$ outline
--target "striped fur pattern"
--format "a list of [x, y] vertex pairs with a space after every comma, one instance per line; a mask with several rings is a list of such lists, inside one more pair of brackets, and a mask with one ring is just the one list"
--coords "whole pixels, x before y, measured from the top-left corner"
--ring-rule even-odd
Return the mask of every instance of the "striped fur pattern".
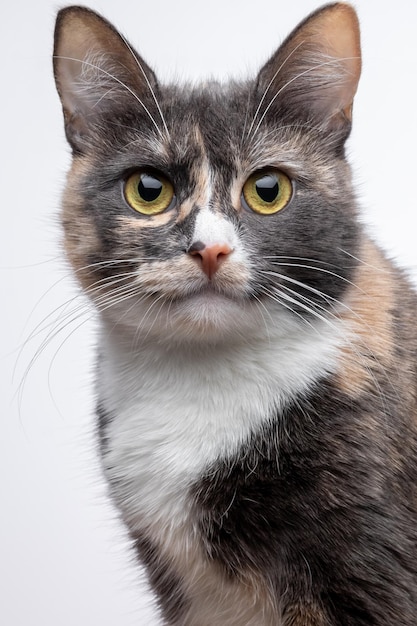
[[[343, 150], [351, 128], [352, 104], [360, 74], [359, 27], [352, 7], [338, 3], [320, 9], [297, 27], [252, 81], [226, 84], [206, 83], [196, 86], [161, 85], [151, 69], [109, 22], [84, 7], [69, 7], [58, 14], [55, 37], [54, 70], [73, 158], [63, 199], [62, 216], [66, 254], [81, 285], [98, 311], [100, 322], [96, 384], [99, 434], [103, 467], [112, 496], [126, 524], [139, 558], [146, 566], [164, 624], [180, 626], [415, 626], [417, 611], [417, 500], [416, 297], [404, 276], [367, 236], [359, 222], [352, 175]], [[249, 208], [242, 191], [252, 175], [280, 171], [291, 181], [291, 196], [283, 210], [266, 215]], [[174, 196], [168, 207], [151, 215], [134, 210], [126, 199], [126, 182], [134, 171], [170, 181]]]

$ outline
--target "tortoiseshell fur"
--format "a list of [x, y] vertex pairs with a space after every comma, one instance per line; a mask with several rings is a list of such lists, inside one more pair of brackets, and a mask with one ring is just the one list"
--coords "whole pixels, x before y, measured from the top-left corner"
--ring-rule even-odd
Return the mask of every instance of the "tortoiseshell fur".
[[[70, 7], [59, 13], [56, 28], [54, 66], [73, 162], [63, 199], [62, 216], [67, 256], [81, 285], [96, 306], [100, 321], [97, 370], [98, 421], [103, 466], [112, 496], [128, 528], [138, 555], [147, 568], [164, 624], [183, 626], [415, 626], [417, 619], [417, 364], [416, 297], [406, 278], [367, 235], [360, 221], [345, 146], [351, 127], [353, 100], [361, 68], [357, 16], [347, 4], [332, 4], [310, 15], [287, 39], [252, 81], [226, 84], [206, 83], [196, 87], [160, 84], [151, 69], [107, 21], [86, 8]], [[173, 205], [161, 213], [150, 217], [133, 211], [122, 191], [131, 172], [141, 170], [166, 176], [175, 191]], [[245, 183], [253, 172], [282, 170], [292, 182], [292, 198], [286, 207], [272, 215], [260, 215], [241, 200]], [[202, 262], [204, 250], [223, 250], [212, 259], [213, 275]]]

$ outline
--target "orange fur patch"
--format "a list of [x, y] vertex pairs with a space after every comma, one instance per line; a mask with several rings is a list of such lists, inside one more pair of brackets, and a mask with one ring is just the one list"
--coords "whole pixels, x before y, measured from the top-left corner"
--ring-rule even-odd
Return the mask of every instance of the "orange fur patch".
[[283, 622], [283, 626], [330, 626], [330, 622], [320, 607], [313, 603], [307, 606], [303, 605], [292, 606], [286, 610]]
[[[88, 158], [84, 157], [74, 159], [67, 178], [67, 185], [65, 195], [63, 199], [61, 220], [64, 226], [65, 233], [64, 246], [67, 257], [74, 269], [77, 277], [84, 289], [88, 289], [91, 285], [91, 272], [86, 267], [89, 257], [99, 246], [99, 239], [96, 230], [93, 218], [85, 214], [83, 210], [83, 201], [79, 196], [76, 190], [78, 183], [78, 180], [87, 174], [91, 166]], [[77, 184], [73, 184], [75, 180]]]
[[379, 249], [370, 240], [365, 240], [360, 255], [360, 263], [352, 286], [344, 302], [348, 308], [341, 315], [351, 333], [350, 340], [343, 349], [339, 372], [337, 376], [337, 382], [343, 391], [354, 396], [360, 394], [373, 383], [373, 375], [370, 369], [375, 367], [383, 369], [392, 362], [394, 342], [392, 327], [391, 311], [395, 303], [393, 270]]
[[[175, 573], [181, 580], [187, 599], [190, 603], [186, 613], [181, 619], [181, 626], [212, 626], [217, 623], [227, 626], [280, 626], [281, 622], [280, 612], [268, 590], [267, 582], [250, 570], [239, 578], [229, 578], [219, 564], [209, 558], [195, 534], [191, 533], [188, 527], [153, 532], [153, 539], [159, 546], [163, 555], [171, 564]], [[161, 537], [165, 539], [161, 546]]]

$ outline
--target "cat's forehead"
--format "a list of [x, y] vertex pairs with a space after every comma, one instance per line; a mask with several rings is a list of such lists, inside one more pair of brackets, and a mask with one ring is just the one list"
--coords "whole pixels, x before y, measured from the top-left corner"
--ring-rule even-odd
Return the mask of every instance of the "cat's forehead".
[[228, 145], [232, 150], [235, 144], [242, 136], [245, 119], [250, 116], [249, 90], [242, 86], [209, 82], [193, 88], [168, 88], [164, 108], [168, 130], [179, 147], [197, 148], [207, 153], [225, 152]]
[[[312, 180], [320, 178], [333, 168], [323, 141], [304, 126], [288, 123], [284, 115], [264, 115], [260, 108], [261, 96], [255, 94], [255, 85], [250, 81], [241, 83], [228, 83], [208, 82], [196, 86], [182, 85], [161, 86], [158, 95], [158, 108], [150, 106], [146, 109], [135, 99], [126, 102], [126, 117], [115, 120], [114, 116], [104, 122], [112, 133], [113, 142], [108, 141], [107, 133], [98, 132], [97, 139], [100, 150], [91, 158], [94, 163], [101, 166], [105, 161], [107, 170], [117, 176], [117, 171], [148, 167], [166, 174], [172, 180], [179, 194], [183, 191], [185, 198], [192, 189], [199, 195], [199, 188], [213, 182], [213, 190], [219, 194], [229, 194], [234, 185], [240, 186], [254, 171], [272, 167], [284, 169], [287, 173], [298, 178]], [[97, 157], [98, 152], [104, 156], [104, 161]]]
[[230, 178], [241, 172], [243, 176], [257, 169], [270, 166], [282, 166], [286, 164], [290, 167], [300, 162], [300, 156], [308, 153], [307, 145], [311, 145], [311, 138], [307, 138], [297, 129], [281, 123], [279, 119], [268, 116], [261, 118], [259, 110], [259, 98], [254, 98], [254, 86], [250, 83], [229, 83], [207, 82], [194, 88], [180, 87], [167, 87], [161, 101], [162, 113], [167, 132], [158, 133], [151, 126], [153, 140], [149, 147], [169, 164], [181, 170], [192, 170], [209, 165], [213, 173], [220, 178]]

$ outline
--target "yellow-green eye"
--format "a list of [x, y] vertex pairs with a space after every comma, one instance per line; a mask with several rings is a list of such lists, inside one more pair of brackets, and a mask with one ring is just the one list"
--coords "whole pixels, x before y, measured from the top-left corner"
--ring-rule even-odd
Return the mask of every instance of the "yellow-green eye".
[[254, 211], [264, 215], [270, 215], [276, 213], [284, 208], [290, 201], [292, 197], [293, 189], [291, 181], [284, 173], [278, 170], [258, 172], [251, 175], [243, 186], [242, 195], [242, 199], [245, 205]]
[[127, 202], [135, 211], [150, 216], [160, 214], [172, 206], [174, 199], [174, 190], [172, 185], [163, 175], [138, 171], [129, 176], [124, 185], [124, 195]]

